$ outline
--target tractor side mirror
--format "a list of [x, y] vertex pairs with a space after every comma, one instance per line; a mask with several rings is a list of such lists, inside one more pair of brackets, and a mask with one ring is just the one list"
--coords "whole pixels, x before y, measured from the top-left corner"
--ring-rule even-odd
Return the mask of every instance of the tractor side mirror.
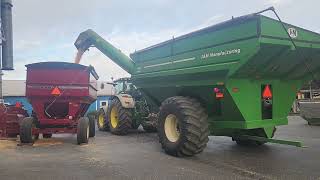
[[118, 84], [116, 83], [107, 82], [106, 84], [112, 85], [115, 86]]

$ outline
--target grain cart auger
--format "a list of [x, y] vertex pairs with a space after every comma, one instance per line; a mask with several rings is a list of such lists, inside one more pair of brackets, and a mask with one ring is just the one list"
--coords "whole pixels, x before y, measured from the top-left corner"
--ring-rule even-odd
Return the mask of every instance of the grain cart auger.
[[241, 145], [261, 145], [267, 142], [303, 146], [298, 142], [272, 139], [277, 126], [289, 123], [287, 117], [297, 92], [302, 85], [315, 77], [319, 77], [320, 67], [320, 34], [315, 33], [256, 13], [235, 18], [161, 43], [135, 52], [128, 57], [90, 29], [82, 33], [74, 44], [78, 49], [83, 51], [93, 45], [131, 74], [133, 83], [159, 107], [158, 132], [160, 142], [166, 153], [176, 156], [191, 156], [203, 151], [208, 141], [208, 135], [228, 136]]

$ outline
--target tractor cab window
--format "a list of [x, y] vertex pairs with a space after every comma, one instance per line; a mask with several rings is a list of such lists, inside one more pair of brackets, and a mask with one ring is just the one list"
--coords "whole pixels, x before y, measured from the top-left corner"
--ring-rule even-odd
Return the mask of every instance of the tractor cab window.
[[133, 90], [133, 86], [132, 83], [125, 82], [125, 91], [128, 91]]
[[127, 82], [123, 82], [123, 92], [126, 92], [128, 90], [128, 86]]
[[115, 89], [116, 93], [115, 91], [116, 94], [123, 93], [129, 93], [131, 91], [135, 90], [136, 88], [131, 82], [123, 81], [124, 82], [119, 82], [115, 85]]
[[125, 92], [129, 94], [130, 94], [136, 90], [137, 88], [130, 82], [125, 82], [125, 88], [124, 92]]
[[136, 88], [131, 82], [129, 85], [129, 90], [135, 90]]
[[115, 90], [116, 92], [114, 93], [118, 94], [123, 91], [123, 83], [117, 83], [115, 86]]

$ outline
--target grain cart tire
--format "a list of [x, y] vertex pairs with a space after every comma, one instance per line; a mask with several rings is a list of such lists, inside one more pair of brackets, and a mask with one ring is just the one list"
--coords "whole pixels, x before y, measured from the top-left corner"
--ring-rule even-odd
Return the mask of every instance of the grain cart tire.
[[43, 134], [43, 138], [51, 138], [52, 136], [52, 134]]
[[124, 135], [128, 134], [128, 132], [132, 127], [132, 110], [130, 109], [124, 108], [119, 100], [120, 99], [114, 98], [111, 103], [110, 108], [108, 108], [109, 125], [111, 133], [117, 135]]
[[95, 129], [96, 131], [95, 124], [95, 117], [93, 115], [89, 115], [91, 116], [88, 116], [89, 122], [89, 137], [94, 137], [95, 135]]
[[34, 122], [34, 118], [30, 117], [27, 117], [23, 119], [20, 126], [20, 142], [23, 143], [34, 143], [35, 140], [38, 139], [39, 135], [33, 135], [32, 133], [32, 129], [35, 125]]
[[109, 129], [109, 123], [107, 121], [106, 115], [103, 109], [100, 109], [98, 113], [97, 125], [100, 132], [101, 131], [108, 131]]
[[77, 129], [77, 143], [79, 144], [88, 143], [89, 135], [89, 119], [86, 117], [81, 117], [78, 122]]
[[[235, 140], [237, 144], [241, 146], [245, 146], [252, 147], [260, 146], [266, 143], [267, 142], [255, 141], [256, 140], [241, 139], [233, 138], [234, 142]], [[253, 129], [250, 133], [249, 135], [259, 136], [262, 137], [266, 137], [265, 132], [264, 134], [263, 129]], [[276, 131], [276, 127], [274, 127], [271, 137], [271, 139], [274, 135]]]
[[203, 151], [209, 139], [208, 138], [209, 133], [208, 124], [207, 120], [208, 116], [205, 110], [197, 100], [189, 97], [176, 96], [166, 99], [162, 104], [160, 108], [158, 126], [157, 130], [158, 130], [159, 141], [167, 154], [180, 157], [183, 156], [192, 156], [199, 153]]

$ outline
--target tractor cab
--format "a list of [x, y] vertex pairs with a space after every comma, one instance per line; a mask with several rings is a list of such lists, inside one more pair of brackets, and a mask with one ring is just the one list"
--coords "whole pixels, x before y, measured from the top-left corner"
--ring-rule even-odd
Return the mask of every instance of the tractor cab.
[[139, 99], [142, 95], [140, 91], [137, 88], [132, 82], [130, 78], [121, 78], [116, 80], [112, 83], [114, 87], [114, 93], [117, 94], [128, 94], [135, 98], [137, 98]]

